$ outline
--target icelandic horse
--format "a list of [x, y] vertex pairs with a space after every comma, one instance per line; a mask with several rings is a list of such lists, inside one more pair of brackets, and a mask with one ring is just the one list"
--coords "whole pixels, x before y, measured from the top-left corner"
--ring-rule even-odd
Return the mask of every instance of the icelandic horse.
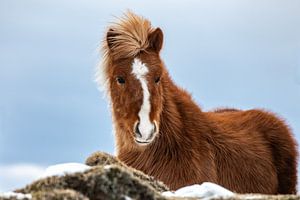
[[107, 29], [103, 43], [103, 59], [97, 70], [97, 81], [106, 91], [111, 105], [116, 144], [117, 157], [126, 164], [143, 172], [163, 182], [173, 190], [188, 185], [205, 182], [213, 182], [238, 193], [291, 194], [296, 194], [297, 172], [297, 145], [293, 135], [284, 121], [272, 113], [258, 109], [247, 110], [229, 109], [220, 109], [204, 113], [199, 106], [194, 102], [190, 94], [175, 84], [171, 78], [160, 56], [160, 51], [163, 44], [163, 31], [159, 28], [153, 28], [148, 20], [129, 11], [121, 18]]

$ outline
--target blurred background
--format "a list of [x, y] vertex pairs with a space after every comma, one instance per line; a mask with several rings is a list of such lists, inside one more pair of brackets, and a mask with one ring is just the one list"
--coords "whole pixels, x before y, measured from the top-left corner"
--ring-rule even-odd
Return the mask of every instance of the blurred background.
[[5, 191], [20, 187], [39, 176], [47, 166], [64, 162], [82, 162], [93, 152], [98, 150], [114, 153], [114, 140], [108, 104], [94, 81], [95, 67], [100, 58], [97, 48], [109, 23], [128, 9], [148, 18], [154, 26], [161, 27], [165, 35], [162, 57], [176, 83], [191, 92], [196, 102], [206, 111], [218, 107], [234, 107], [242, 109], [265, 108], [285, 118], [299, 141], [300, 135], [300, 0], [263, 0], [259, 1], [247, 0], [223, 0], [141, 1], [114, 0], [110, 1], [87, 0], [0, 0], [0, 191]]

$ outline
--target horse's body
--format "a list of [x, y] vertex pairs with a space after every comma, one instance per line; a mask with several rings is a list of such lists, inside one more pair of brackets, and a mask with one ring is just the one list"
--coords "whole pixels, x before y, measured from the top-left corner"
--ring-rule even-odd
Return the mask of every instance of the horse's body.
[[[253, 193], [278, 194], [296, 193], [296, 173], [297, 158], [296, 143], [290, 131], [283, 121], [273, 114], [260, 110], [252, 110], [244, 111], [233, 109], [221, 109], [210, 112], [203, 112], [187, 92], [175, 85], [169, 76], [163, 64], [160, 60], [159, 53], [162, 43], [162, 34], [159, 28], [155, 31], [144, 24], [149, 21], [129, 13], [117, 26], [113, 26], [108, 32], [104, 47], [106, 52], [105, 63], [103, 71], [104, 79], [111, 101], [116, 135], [117, 155], [119, 159], [128, 165], [140, 170], [162, 181], [172, 189], [176, 189], [180, 187], [206, 181], [217, 183], [233, 191], [240, 193]], [[131, 34], [131, 39], [138, 41], [136, 45], [143, 47], [131, 55], [127, 49], [122, 51], [121, 46], [125, 43], [124, 47], [130, 43], [123, 38], [124, 30], [131, 31], [134, 26], [137, 34]], [[143, 43], [142, 36], [145, 32], [148, 44]], [[145, 29], [147, 30], [141, 33], [138, 29]], [[145, 118], [147, 111], [149, 116]]]

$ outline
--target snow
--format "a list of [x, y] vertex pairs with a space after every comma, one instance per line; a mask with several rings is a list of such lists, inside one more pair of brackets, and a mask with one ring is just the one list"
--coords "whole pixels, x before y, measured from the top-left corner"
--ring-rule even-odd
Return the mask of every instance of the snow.
[[112, 165], [106, 165], [105, 164], [104, 169], [108, 169], [112, 168]]
[[43, 177], [56, 176], [63, 176], [67, 174], [70, 174], [79, 172], [83, 172], [90, 169], [91, 167], [84, 164], [78, 163], [62, 163], [64, 164], [60, 164], [49, 166], [46, 170], [42, 176], [43, 179]]
[[15, 197], [17, 199], [23, 199], [25, 198], [30, 199], [32, 198], [31, 194], [16, 193], [14, 192], [7, 192], [3, 193], [0, 193], [0, 197], [5, 198], [10, 198]]
[[171, 197], [188, 197], [201, 198], [208, 199], [220, 197], [224, 197], [224, 198], [233, 196], [235, 194], [234, 193], [228, 190], [223, 187], [213, 183], [207, 182], [205, 182], [201, 184], [202, 185], [197, 184], [189, 186], [184, 187], [179, 189], [174, 192], [167, 191], [162, 193], [164, 196]]
[[124, 196], [124, 199], [127, 200], [134, 200], [132, 198], [128, 196]]
[[246, 200], [250, 200], [257, 199], [255, 200], [259, 199], [263, 199], [264, 198], [263, 195], [259, 194], [253, 194], [250, 196], [244, 196], [243, 199]]

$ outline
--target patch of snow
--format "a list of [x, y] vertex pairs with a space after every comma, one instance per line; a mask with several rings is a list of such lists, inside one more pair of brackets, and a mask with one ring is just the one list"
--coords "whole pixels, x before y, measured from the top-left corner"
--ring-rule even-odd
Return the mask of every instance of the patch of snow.
[[247, 195], [243, 196], [243, 199], [246, 200], [260, 199], [264, 199], [265, 197], [263, 195], [257, 194], [250, 194], [252, 195]]
[[161, 193], [163, 194], [162, 195], [166, 197], [171, 197], [176, 196], [175, 193], [176, 192], [166, 191]]
[[87, 165], [79, 163], [62, 163], [64, 164], [59, 164], [50, 166], [47, 168], [45, 172], [42, 176], [42, 177], [57, 176], [63, 176], [67, 174], [70, 174], [79, 172], [83, 172], [90, 169], [91, 167]]
[[20, 199], [26, 199], [24, 198], [31, 199], [32, 197], [32, 195], [30, 194], [17, 193], [13, 192], [7, 192], [3, 193], [0, 193], [0, 197], [5, 198], [10, 198], [14, 197], [14, 198], [22, 200]]
[[228, 190], [223, 187], [213, 183], [207, 182], [205, 182], [201, 184], [202, 185], [197, 184], [189, 186], [184, 187], [179, 189], [174, 192], [167, 191], [162, 193], [164, 196], [171, 197], [191, 197], [207, 199], [215, 198], [220, 197], [224, 197], [224, 198], [233, 196], [235, 194], [234, 193]]
[[124, 198], [126, 200], [132, 200], [132, 198], [125, 195]]
[[112, 168], [112, 165], [106, 165], [105, 164], [104, 169], [108, 169]]

